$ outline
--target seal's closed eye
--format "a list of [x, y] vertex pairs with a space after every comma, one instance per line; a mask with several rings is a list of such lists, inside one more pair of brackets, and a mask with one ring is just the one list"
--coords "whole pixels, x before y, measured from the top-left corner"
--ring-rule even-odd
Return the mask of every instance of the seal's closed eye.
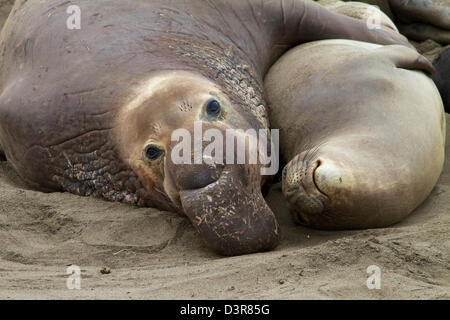
[[154, 145], [148, 145], [145, 152], [146, 157], [150, 160], [155, 160], [159, 158], [165, 152], [158, 147]]
[[217, 116], [220, 114], [221, 110], [221, 106], [219, 102], [215, 100], [212, 100], [207, 104], [206, 109], [206, 113], [210, 116]]

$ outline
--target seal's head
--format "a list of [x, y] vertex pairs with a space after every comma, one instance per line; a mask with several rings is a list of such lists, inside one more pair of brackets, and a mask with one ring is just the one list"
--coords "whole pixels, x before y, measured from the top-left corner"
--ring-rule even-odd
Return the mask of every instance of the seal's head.
[[[278, 245], [278, 224], [273, 213], [266, 203], [261, 192], [262, 178], [260, 173], [261, 165], [249, 163], [247, 156], [245, 162], [237, 165], [236, 154], [231, 157], [227, 148], [230, 144], [227, 138], [227, 131], [240, 129], [244, 132], [254, 126], [257, 122], [239, 105], [231, 100], [217, 84], [194, 72], [180, 71], [165, 71], [153, 75], [137, 91], [132, 100], [124, 106], [119, 115], [116, 130], [120, 153], [123, 159], [138, 175], [141, 181], [150, 192], [159, 192], [167, 196], [175, 210], [185, 213], [202, 236], [208, 246], [218, 253], [224, 255], [235, 255], [268, 250]], [[212, 152], [214, 160], [205, 158], [206, 147], [218, 137], [224, 137], [223, 145]], [[245, 144], [244, 150], [247, 155], [249, 144]], [[213, 133], [208, 138], [206, 132]], [[197, 147], [200, 140], [200, 153]], [[204, 139], [212, 141], [204, 143]]]

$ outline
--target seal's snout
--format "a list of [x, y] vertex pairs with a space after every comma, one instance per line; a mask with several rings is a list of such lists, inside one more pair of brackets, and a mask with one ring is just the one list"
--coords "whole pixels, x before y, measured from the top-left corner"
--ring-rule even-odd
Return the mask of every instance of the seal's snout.
[[[165, 163], [166, 189], [180, 210], [185, 213], [202, 237], [208, 247], [219, 254], [227, 256], [245, 254], [269, 250], [277, 246], [279, 239], [279, 228], [277, 220], [274, 214], [268, 206], [261, 192], [261, 165], [247, 163], [243, 164], [227, 163], [225, 157], [223, 162], [219, 161], [206, 161], [204, 153], [199, 155], [204, 158], [199, 160], [194, 152], [190, 153], [191, 163], [179, 164], [173, 160], [172, 153], [177, 150], [172, 145], [168, 148], [169, 154]], [[226, 150], [226, 140], [223, 148]], [[209, 142], [203, 142], [207, 146]]]
[[290, 162], [286, 166], [283, 171], [283, 179], [282, 184], [283, 192], [294, 212], [294, 216], [299, 223], [305, 225], [310, 225], [312, 220], [329, 209], [329, 198], [320, 188], [317, 183], [317, 173], [321, 165], [321, 161], [304, 159], [304, 153], [296, 157]]
[[274, 249], [279, 242], [279, 228], [278, 223], [273, 213], [266, 203], [259, 188], [255, 188], [243, 175], [246, 171], [244, 165], [230, 165], [225, 168], [217, 181], [202, 188], [194, 190], [181, 190], [179, 194], [182, 205], [184, 211], [203, 238], [208, 247], [219, 254], [228, 256], [246, 254]]

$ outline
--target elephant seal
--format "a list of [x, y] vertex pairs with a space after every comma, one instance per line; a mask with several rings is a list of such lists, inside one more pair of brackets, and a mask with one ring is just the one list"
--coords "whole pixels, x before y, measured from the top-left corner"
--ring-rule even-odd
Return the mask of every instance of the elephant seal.
[[432, 62], [435, 67], [436, 71], [433, 75], [432, 79], [433, 79], [440, 92], [444, 105], [446, 113], [450, 113], [450, 47], [440, 53], [437, 58]]
[[261, 186], [265, 180], [258, 164], [227, 164], [200, 162], [191, 154], [192, 164], [177, 164], [172, 161], [172, 150], [178, 150], [170, 134], [181, 128], [195, 136], [195, 122], [222, 133], [229, 129], [268, 129], [263, 88], [263, 77], [269, 68], [283, 52], [297, 44], [313, 40], [333, 38], [348, 38], [385, 44], [399, 43], [409, 46], [407, 39], [393, 32], [369, 29], [364, 22], [333, 13], [314, 2], [301, 0], [262, 1], [258, 0], [181, 0], [177, 1], [153, 0], [134, 1], [82, 0], [75, 2], [81, 13], [81, 29], [67, 29], [69, 3], [60, 0], [30, 1], [16, 1], [0, 37], [0, 143], [7, 157], [22, 178], [32, 186], [43, 191], [65, 191], [84, 196], [94, 195], [109, 200], [179, 212], [187, 215], [208, 246], [219, 254], [234, 255], [268, 250], [276, 246], [279, 240], [278, 222], [261, 194]]
[[450, 44], [450, 30], [446, 30], [435, 27], [431, 25], [419, 23], [405, 24], [398, 23], [398, 28], [401, 33], [411, 39], [417, 41], [425, 41], [431, 39], [441, 44], [445, 45]]
[[[385, 13], [391, 20], [395, 19], [395, 17], [391, 10], [391, 6], [389, 2], [389, 0], [358, 0], [361, 2], [374, 6], [378, 7], [381, 11]], [[345, 0], [343, 1], [347, 2], [351, 2], [353, 1]], [[324, 0], [320, 0], [322, 1]]]
[[424, 41], [428, 39], [431, 39], [442, 44], [450, 44], [450, 0], [412, 0], [408, 1], [400, 0], [390, 0], [390, 6], [399, 21], [397, 24], [400, 32], [410, 38], [417, 41]]
[[391, 9], [400, 21], [404, 23], [417, 23], [419, 22], [429, 24], [446, 30], [450, 30], [450, 0], [411, 0], [407, 1], [401, 0], [389, 0]]
[[377, 24], [382, 28], [388, 30], [393, 31], [398, 33], [398, 29], [388, 15], [386, 14], [377, 7], [366, 3], [354, 1], [349, 2], [337, 1], [333, 1], [329, 2], [323, 2], [323, 5], [328, 9], [336, 13], [345, 15], [356, 19], [365, 21], [374, 25]]
[[[450, 0], [411, 0], [407, 1], [403, 0], [359, 0], [359, 1], [379, 7], [387, 16], [393, 20], [401, 33], [411, 39], [418, 41], [423, 41], [431, 39], [442, 44], [450, 44]], [[337, 0], [319, 0], [318, 2], [330, 8], [330, 4]]]
[[385, 227], [397, 222], [406, 216], [427, 197], [435, 185], [443, 167], [445, 139], [445, 120], [442, 101], [434, 84], [423, 72], [407, 70], [410, 63], [417, 60], [417, 52], [401, 46], [384, 46], [347, 40], [325, 40], [302, 45], [291, 50], [279, 59], [270, 70], [265, 80], [269, 117], [273, 128], [280, 128], [281, 156], [286, 165], [282, 173], [282, 189], [295, 217], [299, 223], [319, 229], [351, 229]]

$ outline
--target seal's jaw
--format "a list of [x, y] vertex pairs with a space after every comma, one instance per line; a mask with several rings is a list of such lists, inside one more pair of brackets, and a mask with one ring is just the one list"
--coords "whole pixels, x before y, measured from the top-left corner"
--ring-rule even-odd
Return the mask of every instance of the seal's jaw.
[[279, 227], [276, 218], [263, 197], [260, 188], [260, 184], [248, 180], [246, 165], [233, 165], [225, 167], [218, 180], [202, 188], [191, 190], [183, 190], [179, 192], [181, 203], [184, 211], [204, 240], [207, 246], [217, 253], [226, 256], [238, 255], [270, 250], [276, 247], [279, 242]]

